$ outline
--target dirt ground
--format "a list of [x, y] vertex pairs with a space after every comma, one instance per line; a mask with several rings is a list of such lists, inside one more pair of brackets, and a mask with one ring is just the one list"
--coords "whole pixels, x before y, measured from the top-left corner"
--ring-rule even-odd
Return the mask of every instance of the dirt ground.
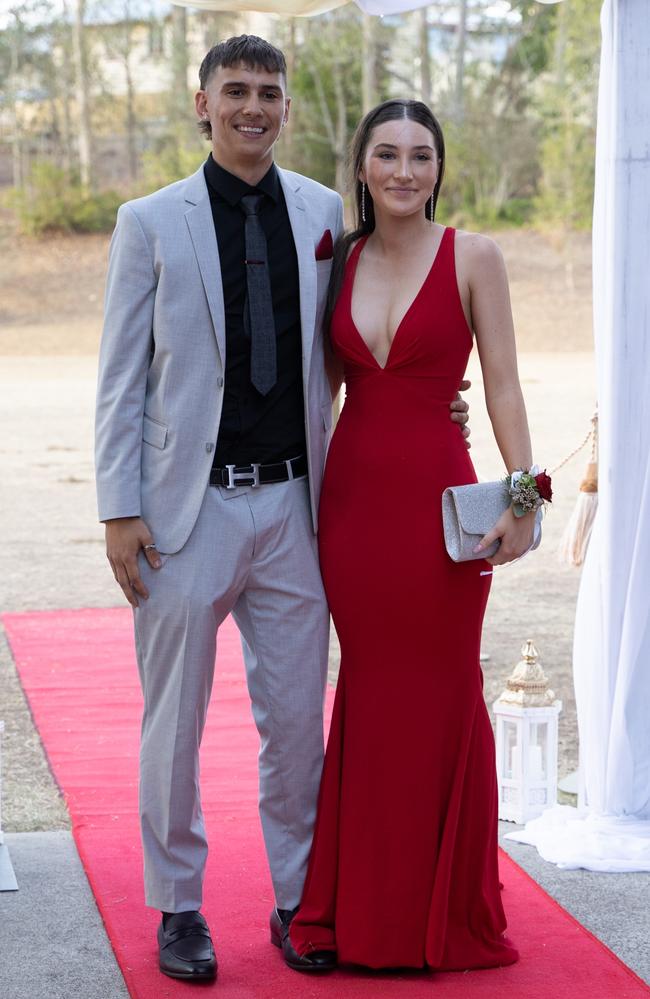
[[[100, 334], [105, 273], [109, 239], [106, 235], [56, 235], [43, 240], [15, 236], [6, 219], [0, 219], [0, 356], [95, 355]], [[590, 352], [592, 348], [591, 313], [591, 261], [590, 234], [580, 233], [568, 237], [556, 232], [542, 234], [535, 231], [512, 229], [493, 234], [504, 253], [508, 270], [520, 352]]]
[[[97, 353], [108, 238], [63, 236], [40, 241], [14, 237], [0, 219], [0, 414], [3, 430], [0, 440], [2, 512], [0, 520], [1, 608], [12, 611], [121, 604], [121, 600], [103, 556], [103, 530], [96, 520], [92, 460], [92, 416]], [[553, 467], [584, 438], [595, 405], [590, 306], [590, 252], [588, 235], [575, 236], [567, 248], [559, 236], [508, 230], [496, 235], [508, 263], [519, 347], [521, 372], [537, 459]], [[577, 764], [577, 737], [571, 663], [572, 629], [580, 571], [557, 563], [556, 547], [572, 508], [586, 458], [584, 453], [555, 476], [556, 497], [545, 524], [543, 548], [532, 557], [495, 574], [484, 633], [486, 701], [491, 705], [519, 657], [520, 645], [533, 637], [563, 709], [560, 719], [560, 774], [567, 774]], [[5, 643], [0, 640], [0, 717], [5, 719], [3, 827], [8, 831], [62, 828], [68, 819], [52, 780]], [[502, 471], [482, 399], [480, 371], [474, 357], [470, 365], [473, 456], [480, 478], [496, 478]], [[336, 675], [339, 649], [333, 636], [330, 671]]]

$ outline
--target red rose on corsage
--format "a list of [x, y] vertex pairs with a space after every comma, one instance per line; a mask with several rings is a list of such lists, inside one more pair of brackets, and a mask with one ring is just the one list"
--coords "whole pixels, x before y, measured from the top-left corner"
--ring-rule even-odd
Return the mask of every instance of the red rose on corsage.
[[545, 501], [551, 502], [553, 493], [552, 490], [552, 481], [550, 476], [544, 471], [536, 475], [535, 478], [540, 497]]

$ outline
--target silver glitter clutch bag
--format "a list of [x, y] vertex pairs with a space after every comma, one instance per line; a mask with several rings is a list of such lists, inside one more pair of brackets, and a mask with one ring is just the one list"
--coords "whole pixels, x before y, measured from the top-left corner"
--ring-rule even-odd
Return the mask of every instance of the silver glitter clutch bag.
[[[511, 499], [507, 488], [503, 481], [476, 483], [446, 488], [442, 495], [442, 510], [444, 535], [447, 552], [454, 562], [462, 562], [470, 560], [490, 558], [495, 554], [499, 546], [498, 540], [476, 555], [473, 550], [480, 540], [496, 523], [511, 503]], [[541, 540], [541, 508], [537, 515], [534, 540], [530, 550], [537, 548]]]

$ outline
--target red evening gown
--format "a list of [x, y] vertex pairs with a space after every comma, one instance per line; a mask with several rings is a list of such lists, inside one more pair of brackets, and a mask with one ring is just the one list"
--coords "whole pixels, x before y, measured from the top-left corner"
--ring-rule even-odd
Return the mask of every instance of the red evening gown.
[[479, 656], [481, 627], [490, 584], [483, 560], [454, 565], [444, 550], [440, 495], [446, 486], [477, 481], [459, 427], [450, 421], [449, 406], [463, 377], [472, 343], [456, 284], [453, 229], [447, 227], [430, 272], [396, 332], [385, 367], [379, 366], [356, 328], [350, 311], [356, 266], [365, 241], [361, 239], [350, 256], [331, 331], [333, 347], [345, 363], [346, 401], [329, 450], [321, 499], [319, 540], [322, 575], [341, 647], [341, 666], [321, 787], [316, 828], [301, 908], [291, 924], [291, 939], [298, 953], [336, 948], [340, 961], [376, 968], [405, 967], [454, 970], [505, 965], [517, 961], [517, 952], [506, 938], [497, 867], [497, 798], [493, 734], [483, 696]]

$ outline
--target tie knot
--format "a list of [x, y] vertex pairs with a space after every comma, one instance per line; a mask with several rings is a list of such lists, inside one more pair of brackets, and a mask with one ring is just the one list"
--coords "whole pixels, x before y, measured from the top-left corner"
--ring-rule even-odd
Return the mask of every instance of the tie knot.
[[263, 199], [264, 195], [262, 194], [252, 194], [250, 195], [246, 195], [241, 198], [242, 209], [247, 216], [252, 215], [257, 215], [259, 207]]

